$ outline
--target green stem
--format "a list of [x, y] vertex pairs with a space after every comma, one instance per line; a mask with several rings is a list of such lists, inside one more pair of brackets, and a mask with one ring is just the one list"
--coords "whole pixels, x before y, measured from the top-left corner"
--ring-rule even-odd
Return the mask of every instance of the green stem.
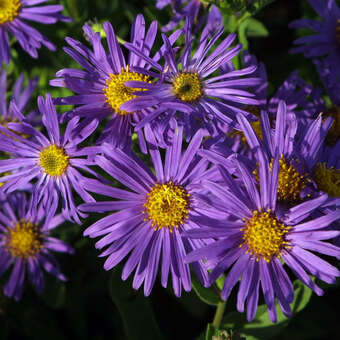
[[220, 301], [217, 306], [217, 307], [212, 325], [217, 329], [219, 329], [222, 319], [226, 306], [226, 301]]

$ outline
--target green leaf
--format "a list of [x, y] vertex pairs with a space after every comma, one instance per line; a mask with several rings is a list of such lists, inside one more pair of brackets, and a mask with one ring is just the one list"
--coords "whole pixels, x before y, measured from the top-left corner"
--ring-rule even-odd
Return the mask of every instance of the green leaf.
[[247, 36], [254, 37], [265, 37], [269, 35], [269, 33], [263, 23], [262, 23], [258, 20], [254, 18], [249, 18], [246, 20], [247, 26]]
[[140, 292], [136, 291], [131, 288], [132, 284], [131, 280], [127, 280], [127, 282], [122, 281], [120, 274], [120, 270], [116, 269], [112, 271], [112, 273], [109, 284], [110, 295], [120, 314], [122, 319], [124, 329], [127, 339], [134, 340], [143, 338], [150, 340], [162, 340], [163, 338], [156, 322], [149, 299], [143, 296]]
[[204, 287], [194, 275], [192, 278], [192, 286], [195, 292], [200, 299], [207, 304], [215, 306], [217, 306], [220, 301], [220, 299], [217, 293], [214, 289], [214, 285], [209, 288]]
[[213, 325], [209, 323], [207, 326], [206, 332], [205, 335], [205, 340], [212, 340], [213, 335], [214, 336], [218, 336], [219, 334], [219, 330], [213, 326]]
[[[255, 319], [250, 323], [248, 323], [245, 313], [234, 312], [227, 315], [223, 320], [222, 327], [220, 328], [226, 329], [230, 328], [235, 329], [241, 334], [245, 336], [247, 340], [264, 340], [271, 339], [278, 334], [281, 330], [287, 326], [290, 321], [282, 312], [277, 302], [276, 305], [277, 323], [273, 323], [269, 318], [266, 305], [259, 305]], [[291, 306], [293, 315], [301, 311], [308, 303], [313, 292], [307, 287], [297, 280], [294, 284], [294, 300]]]

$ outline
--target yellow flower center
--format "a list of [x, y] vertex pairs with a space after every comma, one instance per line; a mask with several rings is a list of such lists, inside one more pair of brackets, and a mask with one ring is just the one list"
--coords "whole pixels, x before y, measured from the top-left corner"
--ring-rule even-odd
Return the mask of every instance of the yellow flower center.
[[0, 0], [0, 25], [12, 21], [18, 16], [21, 5], [20, 0]]
[[326, 142], [330, 145], [335, 145], [339, 139], [340, 135], [340, 107], [336, 106], [332, 106], [326, 113], [325, 116], [328, 117], [332, 117], [333, 121], [329, 130], [328, 131], [326, 138]]
[[173, 80], [173, 91], [175, 96], [183, 101], [191, 103], [197, 101], [203, 95], [203, 91], [201, 82], [199, 77], [197, 73], [193, 73], [183, 72], [176, 76]]
[[[7, 176], [11, 174], [11, 172], [3, 172], [5, 173], [0, 173], [0, 177], [4, 177]], [[7, 182], [0, 182], [0, 187], [1, 187]]]
[[319, 189], [325, 192], [332, 197], [340, 197], [340, 169], [336, 169], [333, 167], [327, 168], [325, 163], [317, 163], [313, 174], [313, 178], [317, 185]]
[[147, 216], [146, 220], [151, 220], [153, 227], [158, 230], [164, 227], [169, 228], [171, 233], [174, 227], [178, 228], [188, 216], [190, 195], [182, 186], [174, 184], [171, 181], [165, 184], [156, 184], [151, 190], [144, 205], [145, 209], [144, 212]]
[[243, 237], [244, 242], [240, 246], [240, 247], [244, 245], [248, 247], [247, 253], [250, 253], [257, 261], [261, 258], [268, 262], [274, 257], [280, 256], [282, 248], [289, 248], [288, 242], [285, 240], [285, 236], [288, 232], [290, 228], [277, 220], [276, 217], [271, 214], [270, 210], [264, 212], [255, 210], [250, 219], [244, 219], [245, 223], [243, 228], [241, 230], [244, 232]]
[[[279, 163], [279, 172], [277, 194], [277, 200], [287, 202], [299, 200], [300, 192], [306, 187], [307, 183], [306, 176], [301, 174], [295, 169], [293, 165], [287, 163], [282, 154]], [[272, 170], [272, 163], [271, 161], [270, 166]]]
[[336, 37], [339, 44], [340, 44], [340, 19], [337, 20], [336, 33]]
[[26, 258], [33, 257], [39, 253], [43, 247], [43, 236], [39, 229], [38, 225], [26, 221], [22, 219], [16, 224], [14, 228], [8, 228], [4, 242], [5, 247], [10, 253], [13, 257]]
[[[23, 138], [28, 138], [29, 136], [29, 135], [18, 132], [9, 128], [8, 125], [10, 123], [19, 123], [19, 120], [16, 118], [8, 118], [0, 117], [0, 125], [1, 125], [6, 129], [11, 132]], [[0, 131], [0, 134], [4, 135], [15, 140], [19, 140], [18, 139], [5, 132]]]
[[132, 94], [133, 92], [138, 91], [142, 91], [143, 89], [136, 88], [132, 88], [125, 85], [125, 82], [130, 81], [139, 81], [146, 82], [150, 83], [149, 76], [144, 75], [136, 72], [129, 71], [129, 67], [127, 65], [126, 70], [123, 67], [120, 74], [110, 74], [110, 78], [106, 79], [106, 83], [107, 87], [103, 89], [104, 94], [106, 98], [106, 102], [109, 104], [116, 114], [123, 115], [129, 114], [130, 113], [124, 110], [120, 110], [120, 106], [126, 102], [138, 96]]
[[57, 146], [53, 144], [44, 149], [40, 153], [40, 160], [39, 158], [40, 165], [43, 169], [45, 173], [51, 176], [59, 176], [65, 173], [67, 168], [69, 164], [69, 156], [66, 154], [64, 149]]
[[[260, 118], [261, 116], [261, 112], [260, 108], [252, 105], [247, 105], [249, 106], [244, 107], [244, 110], [249, 112], [258, 118], [258, 119], [259, 120], [250, 122], [251, 125], [255, 133], [260, 140], [264, 139], [263, 138], [261, 124]], [[231, 138], [235, 138], [236, 136], [240, 136], [240, 140], [241, 142], [244, 146], [248, 146], [247, 140], [243, 132], [243, 131], [238, 130], [234, 130], [232, 131], [227, 133], [227, 136]]]

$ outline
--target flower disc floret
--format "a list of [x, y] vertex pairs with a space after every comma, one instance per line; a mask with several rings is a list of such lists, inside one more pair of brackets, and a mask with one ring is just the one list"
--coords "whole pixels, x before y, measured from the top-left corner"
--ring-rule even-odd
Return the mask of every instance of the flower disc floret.
[[[277, 193], [277, 197], [279, 201], [289, 202], [298, 200], [301, 192], [306, 186], [306, 180], [305, 175], [301, 175], [295, 168], [295, 167], [286, 161], [282, 154], [279, 163], [279, 173]], [[270, 168], [272, 168], [272, 161], [270, 164]]]
[[129, 71], [129, 67], [127, 65], [126, 69], [122, 68], [121, 73], [117, 74], [110, 73], [110, 78], [106, 79], [106, 83], [107, 87], [103, 89], [104, 94], [106, 98], [106, 102], [110, 105], [115, 112], [120, 115], [125, 115], [130, 113], [120, 109], [121, 105], [130, 100], [137, 97], [133, 92], [142, 90], [138, 88], [132, 88], [125, 85], [125, 82], [130, 81], [137, 81], [146, 82], [150, 83], [149, 76], [144, 75], [136, 72]]
[[39, 161], [40, 165], [46, 174], [53, 176], [59, 176], [65, 173], [69, 164], [69, 156], [66, 154], [64, 149], [56, 146], [57, 145], [53, 144], [44, 149], [40, 153], [40, 157]]
[[332, 167], [327, 168], [326, 163], [317, 163], [313, 174], [313, 178], [317, 185], [319, 189], [325, 192], [332, 197], [340, 197], [340, 169], [336, 169]]
[[144, 205], [145, 209], [144, 213], [147, 215], [146, 220], [151, 220], [153, 227], [158, 230], [164, 227], [169, 228], [171, 233], [174, 227], [178, 228], [188, 217], [190, 194], [180, 185], [173, 184], [171, 181], [165, 184], [156, 184], [151, 190]]
[[9, 22], [13, 21], [18, 15], [21, 7], [21, 4], [19, 0], [0, 0], [0, 25]]
[[272, 214], [270, 210], [266, 211], [257, 211], [256, 209], [250, 219], [244, 219], [245, 223], [242, 229], [244, 242], [240, 245], [244, 245], [248, 248], [247, 253], [250, 253], [258, 262], [260, 258], [262, 258], [269, 263], [272, 258], [280, 256], [282, 248], [289, 247], [289, 243], [285, 240], [285, 236], [288, 232], [290, 228], [282, 223]]
[[203, 94], [202, 85], [198, 73], [190, 73], [184, 72], [175, 76], [173, 80], [173, 91], [175, 96], [183, 101], [192, 103], [200, 99]]
[[39, 254], [43, 247], [43, 236], [39, 229], [39, 225], [23, 220], [18, 221], [14, 228], [9, 228], [8, 232], [5, 237], [4, 241], [5, 249], [10, 253], [12, 257], [27, 258], [34, 257]]

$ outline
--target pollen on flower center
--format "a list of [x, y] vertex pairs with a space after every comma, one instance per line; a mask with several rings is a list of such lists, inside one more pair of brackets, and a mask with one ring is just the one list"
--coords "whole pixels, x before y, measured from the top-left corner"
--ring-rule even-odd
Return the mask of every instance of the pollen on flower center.
[[336, 169], [333, 167], [326, 168], [326, 163], [317, 163], [313, 174], [313, 178], [317, 185], [319, 189], [325, 192], [332, 197], [340, 197], [340, 169]]
[[145, 209], [144, 212], [147, 216], [146, 220], [151, 220], [153, 228], [154, 227], [156, 231], [166, 226], [172, 233], [172, 228], [181, 226], [188, 215], [190, 194], [180, 185], [173, 184], [171, 181], [165, 184], [156, 184], [151, 190], [144, 205]]
[[[19, 123], [19, 120], [16, 118], [0, 117], [0, 125], [1, 125], [6, 129], [11, 132], [23, 138], [28, 138], [29, 136], [30, 135], [26, 134], [21, 133], [9, 128], [8, 125], [10, 123]], [[4, 135], [15, 140], [17, 140], [18, 139], [12, 136], [13, 135], [8, 134], [5, 132], [0, 131], [0, 134]]]
[[326, 138], [326, 142], [330, 145], [335, 145], [339, 139], [340, 137], [340, 107], [336, 106], [332, 106], [329, 110], [328, 109], [325, 115], [327, 117], [332, 117], [333, 119], [332, 125], [328, 131]]
[[122, 68], [121, 73], [117, 74], [110, 74], [110, 78], [106, 79], [106, 83], [107, 87], [103, 89], [104, 94], [106, 98], [106, 101], [117, 114], [121, 115], [125, 115], [131, 113], [120, 109], [121, 105], [130, 100], [137, 97], [133, 92], [144, 90], [137, 88], [132, 88], [125, 85], [125, 82], [130, 81], [137, 81], [146, 82], [150, 83], [149, 76], [144, 75], [136, 72], [129, 71], [129, 67], [127, 65], [126, 69]]
[[5, 249], [10, 252], [13, 257], [26, 258], [33, 257], [37, 255], [42, 250], [43, 246], [43, 235], [39, 230], [39, 226], [30, 222], [23, 220], [18, 221], [14, 228], [8, 227], [8, 231], [5, 235], [4, 242]]
[[[277, 194], [277, 200], [287, 202], [294, 201], [299, 199], [300, 193], [307, 185], [307, 181], [305, 175], [301, 175], [291, 164], [287, 163], [282, 154], [279, 163], [279, 172]], [[272, 163], [271, 161], [270, 166], [272, 170]]]
[[175, 96], [183, 101], [188, 102], [194, 102], [198, 100], [203, 94], [202, 84], [199, 77], [197, 73], [190, 73], [184, 72], [174, 77], [173, 82], [173, 91]]
[[66, 154], [64, 149], [57, 146], [53, 144], [44, 149], [40, 153], [40, 157], [39, 161], [40, 165], [46, 174], [53, 176], [59, 176], [65, 173], [67, 168], [69, 164], [69, 156]]
[[12, 21], [18, 16], [21, 5], [20, 0], [0, 0], [0, 25]]
[[280, 256], [282, 248], [289, 248], [289, 243], [285, 240], [285, 236], [288, 232], [290, 228], [279, 221], [277, 219], [270, 211], [257, 211], [256, 209], [250, 219], [245, 219], [245, 223], [242, 229], [244, 242], [240, 246], [245, 246], [248, 248], [247, 253], [250, 253], [257, 261], [261, 258], [268, 262], [274, 257]]

